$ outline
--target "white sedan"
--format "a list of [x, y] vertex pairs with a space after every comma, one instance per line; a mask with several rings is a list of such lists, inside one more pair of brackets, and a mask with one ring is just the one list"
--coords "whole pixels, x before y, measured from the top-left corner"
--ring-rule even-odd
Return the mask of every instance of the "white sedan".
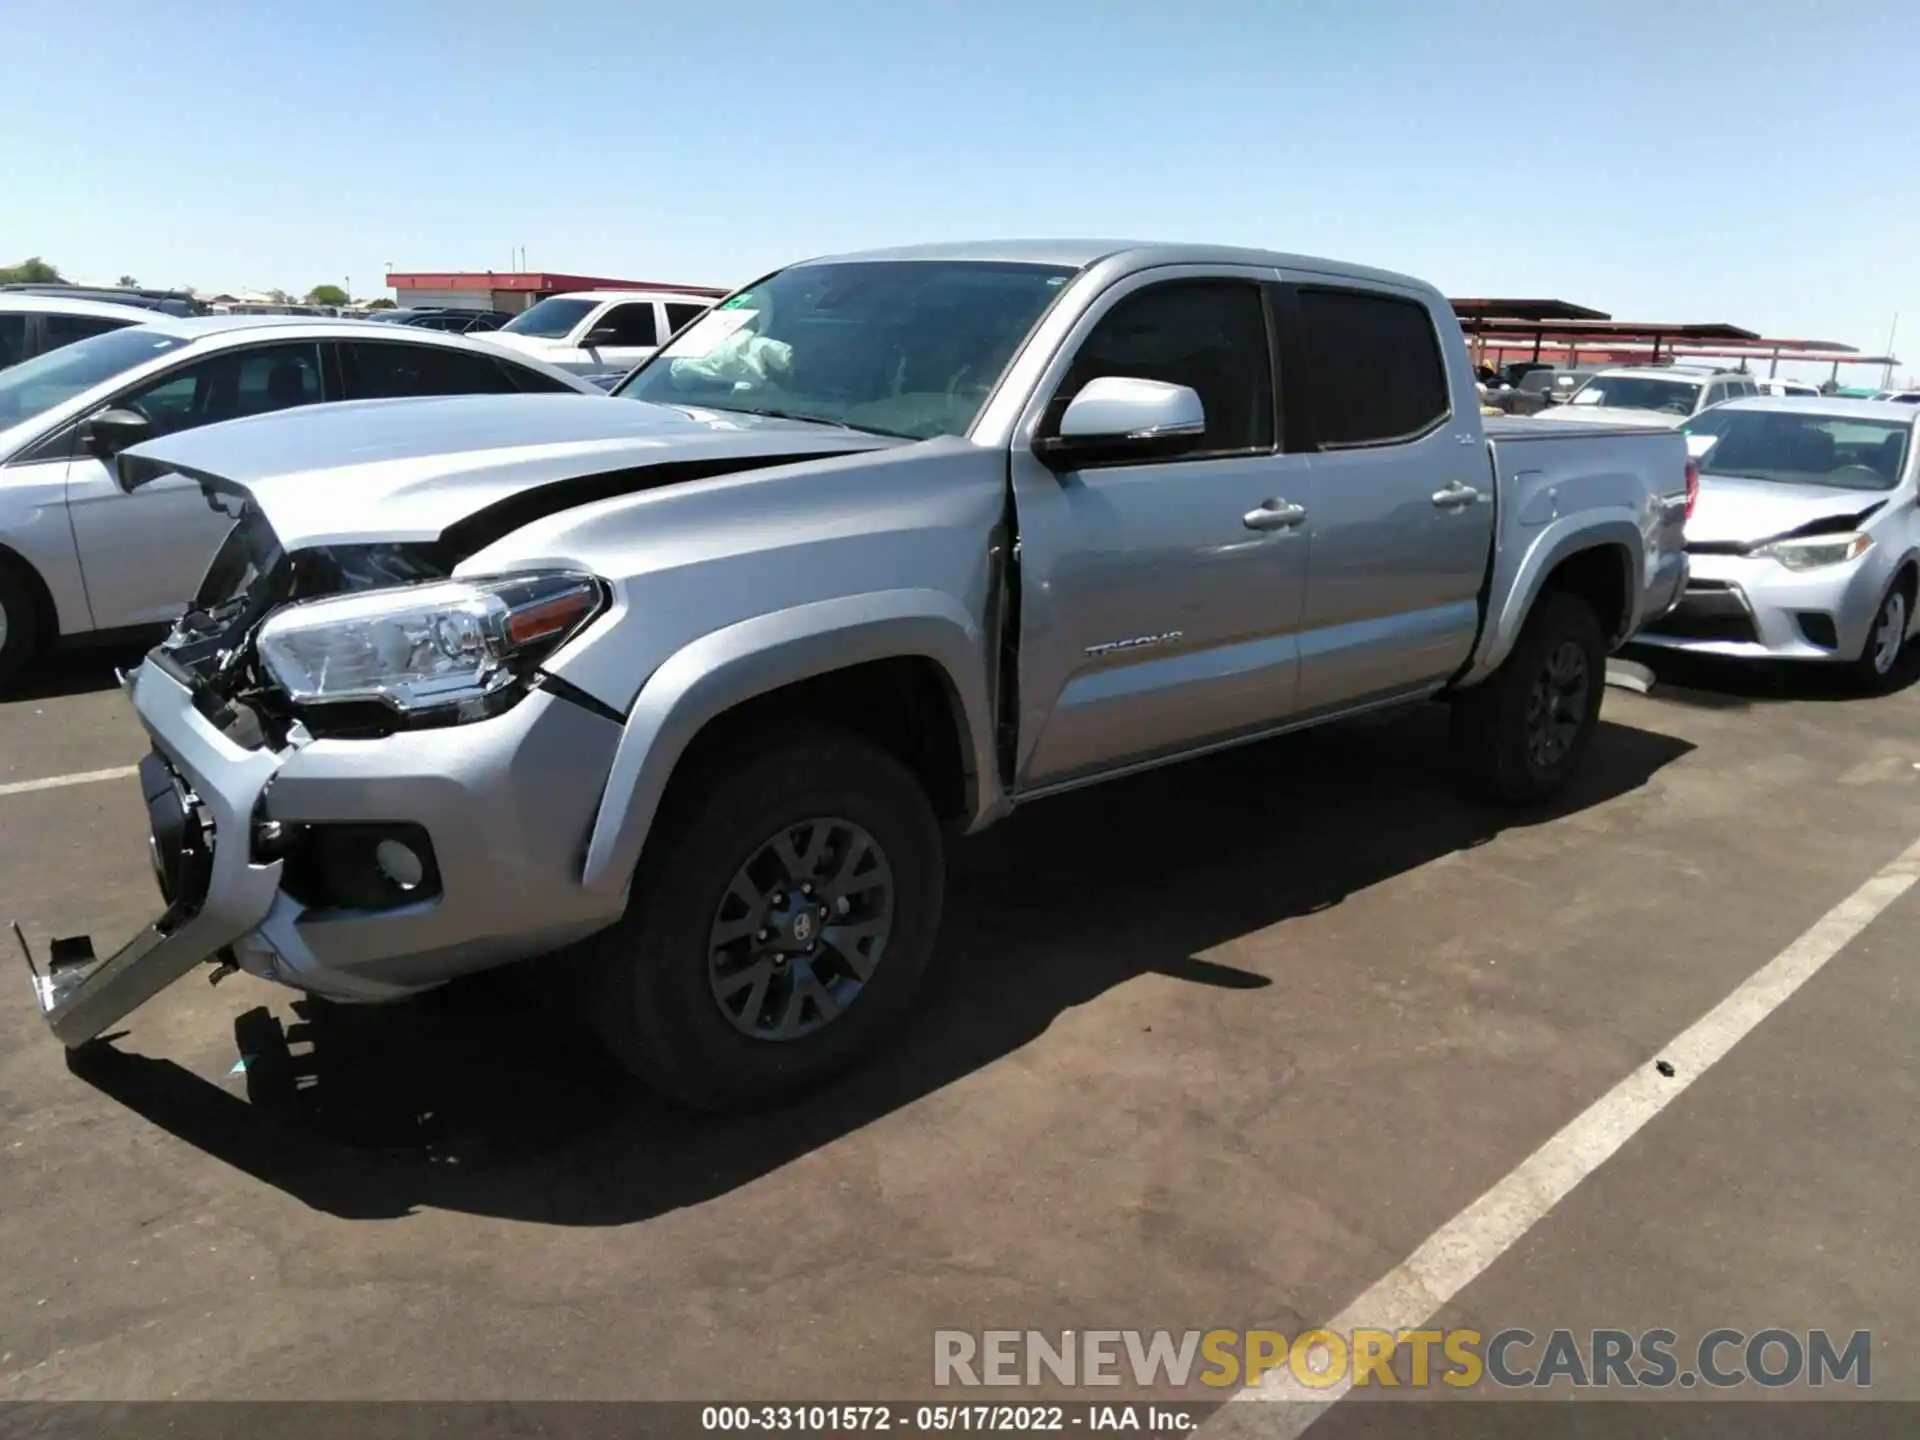
[[272, 316], [149, 317], [148, 323], [111, 329], [0, 371], [0, 686], [21, 670], [36, 650], [177, 618], [232, 521], [207, 505], [195, 484], [176, 475], [153, 480], [130, 493], [120, 487], [113, 462], [120, 451], [155, 436], [296, 405], [409, 396], [572, 391], [611, 404], [594, 385], [531, 357], [510, 355], [459, 336], [361, 321]]

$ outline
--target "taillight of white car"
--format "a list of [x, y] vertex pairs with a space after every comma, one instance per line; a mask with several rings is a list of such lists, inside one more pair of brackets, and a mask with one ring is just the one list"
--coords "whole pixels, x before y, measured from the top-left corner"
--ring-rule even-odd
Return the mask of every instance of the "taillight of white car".
[[460, 722], [496, 714], [523, 693], [537, 663], [586, 626], [606, 605], [606, 588], [593, 576], [570, 572], [540, 572], [400, 586], [299, 602], [275, 612], [260, 628], [257, 644], [260, 661], [275, 684], [296, 705], [376, 702], [413, 719]]
[[1700, 470], [1698, 460], [1690, 456], [1685, 463], [1685, 517], [1690, 521], [1696, 507], [1700, 486]]

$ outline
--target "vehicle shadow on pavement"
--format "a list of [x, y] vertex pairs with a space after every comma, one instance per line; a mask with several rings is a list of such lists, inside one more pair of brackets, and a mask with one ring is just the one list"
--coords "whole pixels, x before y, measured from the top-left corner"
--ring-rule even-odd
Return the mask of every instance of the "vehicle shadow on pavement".
[[1468, 805], [1452, 792], [1444, 709], [1433, 706], [1261, 744], [1040, 803], [954, 852], [944, 932], [914, 1024], [877, 1057], [800, 1100], [756, 1113], [718, 1117], [687, 1114], [650, 1097], [599, 1055], [542, 961], [477, 978], [404, 1005], [365, 1009], [297, 999], [289, 1026], [263, 1008], [239, 1017], [235, 1036], [248, 1064], [246, 1100], [172, 1063], [97, 1043], [71, 1056], [75, 1073], [172, 1134], [313, 1207], [347, 1218], [395, 1217], [422, 1206], [566, 1225], [627, 1224], [722, 1195], [1022, 1047], [1068, 1010], [1147, 972], [1244, 992], [1245, 1004], [1272, 1004], [1269, 978], [1197, 957], [1218, 944], [1312, 911], [1516, 826], [1539, 824], [1630, 792], [1693, 747], [1684, 741], [1604, 721], [1581, 777], [1552, 807], [1522, 812]]
[[1704, 709], [1747, 710], [1758, 704], [1793, 702], [1870, 702], [1908, 689], [1920, 680], [1920, 642], [1909, 644], [1897, 661], [1888, 688], [1879, 695], [1865, 694], [1843, 666], [1821, 662], [1776, 662], [1730, 659], [1643, 646], [1629, 646], [1624, 655], [1653, 672], [1652, 698]]

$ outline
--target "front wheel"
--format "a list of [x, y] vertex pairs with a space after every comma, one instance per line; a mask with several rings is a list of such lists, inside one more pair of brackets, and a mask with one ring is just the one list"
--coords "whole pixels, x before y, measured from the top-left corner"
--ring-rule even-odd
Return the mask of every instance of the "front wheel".
[[23, 670], [33, 655], [38, 637], [39, 621], [33, 594], [24, 578], [0, 560], [0, 688], [4, 687]]
[[1605, 681], [1605, 639], [1593, 608], [1580, 597], [1560, 590], [1541, 595], [1506, 661], [1488, 679], [1454, 697], [1451, 718], [1453, 747], [1469, 792], [1479, 797], [1510, 803], [1538, 802], [1559, 791], [1578, 768], [1597, 728]]
[[622, 920], [589, 942], [591, 1019], [613, 1058], [653, 1087], [695, 1109], [721, 1109], [773, 1100], [817, 1082], [881, 1044], [905, 1019], [932, 950], [945, 886], [942, 836], [933, 810], [915, 777], [890, 753], [854, 737], [822, 737], [779, 743], [751, 754], [696, 796], [681, 794], [651, 838]]
[[1896, 578], [1884, 597], [1872, 623], [1860, 657], [1852, 663], [1852, 673], [1856, 686], [1867, 694], [1883, 694], [1892, 687], [1900, 657], [1904, 648], [1911, 615], [1908, 595], [1901, 578]]

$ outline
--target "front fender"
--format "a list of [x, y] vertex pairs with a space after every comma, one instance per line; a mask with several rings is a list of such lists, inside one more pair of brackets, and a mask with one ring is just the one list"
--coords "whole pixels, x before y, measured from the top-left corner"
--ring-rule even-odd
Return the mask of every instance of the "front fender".
[[1623, 632], [1607, 637], [1616, 644], [1638, 625], [1648, 588], [1645, 539], [1639, 524], [1625, 512], [1599, 516], [1590, 511], [1577, 511], [1534, 529], [1522, 530], [1523, 543], [1506, 548], [1497, 556], [1490, 594], [1490, 609], [1474, 659], [1456, 683], [1463, 686], [1478, 683], [1496, 670], [1513, 648], [1548, 576], [1568, 557], [1597, 548], [1617, 549], [1623, 569], [1628, 614]]
[[1000, 808], [1001, 798], [992, 751], [993, 729], [987, 686], [988, 661], [982, 630], [954, 598], [935, 590], [899, 589], [806, 604], [737, 622], [693, 641], [669, 657], [646, 681], [625, 721], [587, 849], [582, 882], [587, 890], [611, 894], [627, 887], [673, 770], [701, 727], [740, 703], [795, 682], [871, 661], [915, 656], [930, 659], [944, 671], [962, 746], [972, 770], [973, 815], [976, 820]]

